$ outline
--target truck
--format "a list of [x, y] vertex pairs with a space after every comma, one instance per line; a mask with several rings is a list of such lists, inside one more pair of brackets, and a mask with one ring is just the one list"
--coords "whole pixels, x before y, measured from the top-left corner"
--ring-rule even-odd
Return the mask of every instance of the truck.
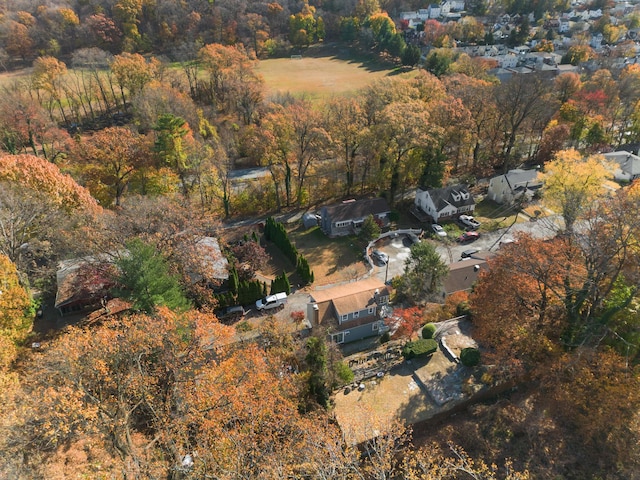
[[481, 224], [472, 216], [466, 215], [460, 215], [458, 219], [459, 221], [464, 227], [469, 228], [474, 230], [478, 228]]
[[268, 310], [277, 308], [282, 307], [286, 304], [287, 296], [286, 292], [281, 292], [266, 297], [262, 299], [256, 301], [256, 307], [258, 311]]

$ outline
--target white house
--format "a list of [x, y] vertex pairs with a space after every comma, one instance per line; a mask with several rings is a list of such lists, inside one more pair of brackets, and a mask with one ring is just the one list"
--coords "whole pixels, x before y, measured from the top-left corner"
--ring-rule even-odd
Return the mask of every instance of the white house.
[[441, 8], [439, 4], [430, 4], [428, 8], [429, 12], [429, 18], [432, 19], [436, 19], [440, 17], [442, 13]]
[[450, 5], [450, 11], [453, 12], [459, 12], [464, 10], [465, 8], [465, 1], [463, 0], [447, 0]]
[[542, 182], [537, 178], [538, 173], [537, 170], [530, 170], [514, 169], [505, 174], [490, 178], [487, 197], [499, 204], [511, 204], [518, 199], [525, 198], [529, 200], [533, 197], [534, 193], [542, 186]]
[[437, 222], [443, 219], [451, 218], [464, 213], [472, 212], [475, 208], [475, 202], [466, 185], [456, 185], [443, 188], [427, 190], [418, 187], [414, 203], [416, 207], [430, 217], [432, 221]]
[[633, 181], [640, 177], [640, 157], [627, 151], [618, 151], [604, 154], [605, 158], [610, 161], [615, 162], [618, 166], [614, 174], [615, 179], [620, 180]]
[[492, 58], [497, 61], [500, 68], [513, 68], [517, 66], [520, 59], [518, 56], [509, 53], [509, 54], [498, 55]]

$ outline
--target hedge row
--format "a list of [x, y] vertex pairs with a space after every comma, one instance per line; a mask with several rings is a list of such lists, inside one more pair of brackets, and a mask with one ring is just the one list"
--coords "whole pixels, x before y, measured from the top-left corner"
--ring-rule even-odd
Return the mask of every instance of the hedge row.
[[229, 292], [215, 295], [220, 307], [235, 305], [246, 305], [251, 304], [267, 295], [267, 284], [258, 280], [246, 281], [240, 281], [235, 267], [232, 267], [229, 272]]
[[402, 353], [405, 358], [409, 359], [422, 356], [430, 355], [437, 351], [438, 345], [436, 341], [432, 339], [420, 339], [415, 341], [407, 343], [403, 348]]
[[273, 217], [268, 217], [265, 223], [265, 239], [274, 243], [283, 253], [296, 267], [297, 272], [304, 284], [309, 284], [314, 282], [314, 275], [309, 266], [308, 262], [305, 257], [299, 254], [295, 246], [289, 239], [285, 228], [283, 224], [273, 219]]

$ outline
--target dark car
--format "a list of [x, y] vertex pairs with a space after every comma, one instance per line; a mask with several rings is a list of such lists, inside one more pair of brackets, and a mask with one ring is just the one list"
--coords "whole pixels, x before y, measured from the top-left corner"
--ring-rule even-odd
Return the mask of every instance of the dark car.
[[461, 254], [461, 259], [466, 259], [471, 257], [481, 251], [480, 250], [479, 248], [469, 248], [471, 249], [464, 250]]
[[457, 239], [458, 243], [467, 243], [472, 242], [478, 239], [480, 235], [478, 232], [473, 231], [469, 231], [461, 234]]
[[233, 306], [228, 306], [215, 312], [219, 320], [226, 322], [233, 322], [242, 318], [245, 314], [244, 308], [240, 305]]
[[383, 265], [386, 265], [389, 260], [389, 258], [387, 254], [383, 252], [377, 250], [373, 250], [371, 254], [372, 259]]

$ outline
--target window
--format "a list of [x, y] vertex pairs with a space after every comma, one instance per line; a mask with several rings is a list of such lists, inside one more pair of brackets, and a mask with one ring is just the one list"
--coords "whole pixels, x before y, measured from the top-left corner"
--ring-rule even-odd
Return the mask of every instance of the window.
[[339, 344], [344, 343], [344, 333], [342, 332], [339, 333], [331, 335], [332, 341]]
[[352, 314], [354, 319], [357, 318], [359, 318], [359, 311], [355, 311], [357, 312], [353, 312], [353, 314]]
[[370, 315], [374, 315], [375, 313], [376, 308], [374, 307], [369, 307], [368, 310], [368, 314]]
[[341, 322], [347, 321], [348, 319], [348, 314], [344, 314], [346, 315], [341, 315]]
[[339, 228], [345, 227], [350, 225], [351, 221], [344, 221], [340, 222], [336, 222], [335, 225], [338, 229]]
[[372, 327], [373, 331], [378, 331], [379, 327], [378, 322], [376, 322], [372, 324]]
[[384, 304], [388, 303], [388, 296], [384, 295], [385, 296], [380, 295], [382, 296], [379, 296], [378, 301], [379, 304]]

